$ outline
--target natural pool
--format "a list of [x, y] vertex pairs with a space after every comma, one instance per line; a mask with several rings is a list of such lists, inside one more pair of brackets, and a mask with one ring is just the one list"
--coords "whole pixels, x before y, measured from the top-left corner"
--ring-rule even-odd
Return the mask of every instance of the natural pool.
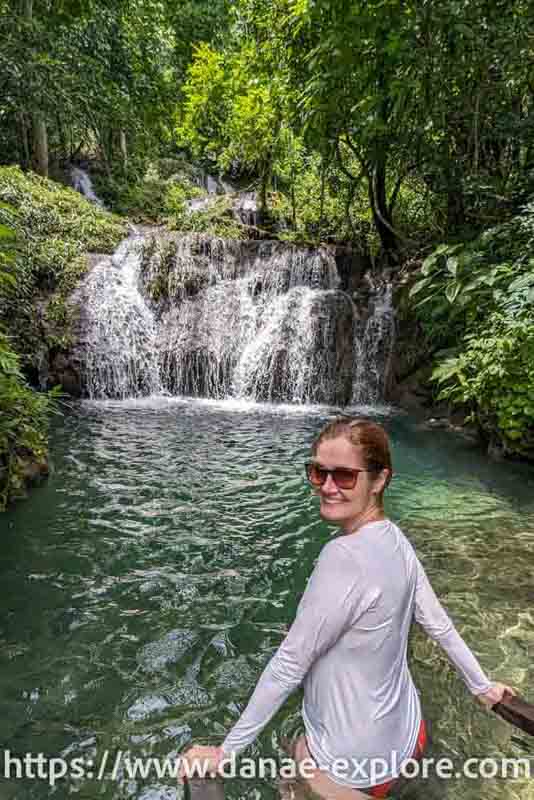
[[[333, 532], [320, 520], [302, 467], [314, 435], [333, 410], [152, 399], [142, 402], [83, 404], [57, 422], [52, 438], [53, 473], [48, 483], [1, 518], [0, 725], [2, 748], [20, 756], [27, 752], [99, 759], [105, 750], [163, 757], [179, 751], [192, 737], [218, 741], [237, 717], [265, 663], [283, 637], [320, 549]], [[491, 676], [516, 686], [534, 702], [534, 682], [530, 659], [534, 651], [534, 554], [534, 471], [520, 465], [491, 463], [475, 446], [448, 432], [423, 430], [413, 419], [391, 410], [365, 410], [385, 423], [392, 436], [396, 474], [388, 494], [387, 512], [412, 540], [435, 588], [461, 632]], [[476, 705], [438, 647], [414, 626], [410, 661], [433, 737], [429, 755], [461, 761], [469, 756], [534, 757], [534, 741]], [[54, 797], [160, 799], [182, 797], [171, 779], [129, 779], [120, 769], [116, 780], [83, 779], [59, 782], [53, 790], [42, 780], [0, 780], [0, 800]], [[527, 780], [441, 780], [434, 776], [426, 782], [414, 781], [402, 796], [426, 800], [534, 798], [534, 790]], [[295, 694], [257, 741], [252, 754], [267, 756], [279, 753], [279, 737], [298, 730], [300, 695]], [[226, 797], [275, 798], [272, 781], [228, 781]]]

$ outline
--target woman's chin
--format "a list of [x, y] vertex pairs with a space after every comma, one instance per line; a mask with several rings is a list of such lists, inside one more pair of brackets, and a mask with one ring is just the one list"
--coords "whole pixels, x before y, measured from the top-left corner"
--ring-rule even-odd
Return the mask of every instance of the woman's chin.
[[347, 512], [344, 503], [329, 503], [321, 500], [320, 509], [320, 515], [324, 520], [333, 521], [341, 520], [345, 518]]

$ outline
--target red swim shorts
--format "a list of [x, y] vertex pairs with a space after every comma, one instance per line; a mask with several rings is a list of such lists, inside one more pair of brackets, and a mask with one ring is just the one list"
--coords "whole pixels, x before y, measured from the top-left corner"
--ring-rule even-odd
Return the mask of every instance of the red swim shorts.
[[[396, 785], [398, 778], [396, 778], [386, 782], [363, 790], [368, 795], [375, 798], [386, 798], [392, 788]], [[415, 748], [412, 758], [419, 760], [423, 755], [427, 742], [427, 734], [424, 719], [421, 723]]]

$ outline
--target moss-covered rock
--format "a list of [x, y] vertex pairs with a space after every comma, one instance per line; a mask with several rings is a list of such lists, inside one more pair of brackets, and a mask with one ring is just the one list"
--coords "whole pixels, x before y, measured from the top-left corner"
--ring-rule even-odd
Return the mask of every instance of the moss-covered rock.
[[[141, 267], [141, 273], [146, 293], [153, 302], [163, 307], [171, 300], [175, 302], [193, 296], [208, 285], [210, 278], [209, 271], [203, 263], [197, 263], [193, 256], [185, 259], [180, 257], [179, 246], [180, 241], [185, 242], [185, 251], [189, 252], [189, 237], [182, 240], [176, 233], [161, 232], [156, 235], [147, 237], [143, 245]], [[193, 245], [190, 251], [195, 251]]]
[[15, 351], [21, 356], [23, 368], [33, 383], [42, 383], [44, 352], [64, 349], [70, 345], [72, 319], [65, 300], [88, 268], [87, 252], [111, 253], [126, 234], [127, 228], [124, 220], [86, 201], [80, 194], [69, 188], [31, 173], [24, 173], [17, 167], [0, 167], [0, 222], [12, 228], [16, 235], [16, 255], [10, 270], [14, 278], [14, 285], [2, 293], [1, 320], [8, 331]]
[[47, 473], [47, 431], [49, 415], [53, 401], [53, 394], [37, 393], [28, 386], [19, 368], [19, 357], [11, 350], [10, 341], [4, 332], [0, 329], [0, 511], [6, 507], [9, 501], [24, 494], [27, 487], [37, 481], [38, 477]]
[[136, 179], [127, 179], [122, 173], [111, 177], [102, 173], [94, 173], [95, 184], [98, 192], [109, 206], [120, 214], [128, 215], [130, 219], [139, 224], [167, 224], [171, 225], [185, 213], [189, 201], [207, 195], [206, 191], [202, 188], [200, 171], [178, 159], [160, 159], [150, 164], [144, 174]]

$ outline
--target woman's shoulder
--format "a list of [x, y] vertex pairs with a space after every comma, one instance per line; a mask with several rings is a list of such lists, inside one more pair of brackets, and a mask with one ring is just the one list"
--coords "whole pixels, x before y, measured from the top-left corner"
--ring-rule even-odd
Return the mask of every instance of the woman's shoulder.
[[416, 561], [416, 554], [414, 548], [409, 539], [398, 524], [386, 517], [385, 519], [369, 523], [361, 528], [355, 535], [351, 535], [338, 537], [340, 551], [348, 556], [352, 556], [361, 565], [376, 566], [381, 563], [390, 562], [398, 563], [398, 559], [410, 566]]
[[376, 563], [377, 556], [386, 558], [395, 554], [401, 554], [406, 560], [411, 561], [416, 558], [414, 547], [399, 525], [387, 518], [386, 518], [366, 524], [355, 533], [349, 534], [339, 534], [327, 542], [321, 549], [317, 563], [326, 565], [344, 561], [362, 565], [369, 559]]
[[329, 580], [332, 580], [332, 576], [339, 580], [348, 580], [353, 581], [355, 576], [355, 572], [359, 571], [360, 565], [356, 556], [343, 540], [347, 538], [342, 535], [338, 535], [327, 542], [322, 548], [316, 562], [314, 572], [317, 577], [322, 576], [329, 576]]

